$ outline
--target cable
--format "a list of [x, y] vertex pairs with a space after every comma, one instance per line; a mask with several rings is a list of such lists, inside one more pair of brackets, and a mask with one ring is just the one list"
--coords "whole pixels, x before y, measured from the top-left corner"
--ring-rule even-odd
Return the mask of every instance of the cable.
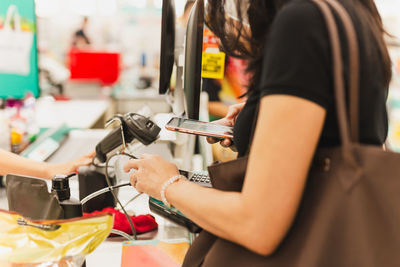
[[139, 159], [133, 155], [129, 154], [124, 152], [124, 153], [119, 154], [122, 155], [130, 157], [132, 159]]
[[[95, 161], [96, 157], [94, 157], [92, 158], [92, 162], [91, 164], [97, 168], [105, 168], [105, 164], [99, 164], [96, 162]], [[109, 168], [114, 168], [113, 166], [109, 166]]]
[[139, 193], [136, 195], [125, 204], [124, 207], [126, 207], [132, 202], [142, 195], [142, 193]]
[[119, 235], [131, 241], [132, 241], [136, 240], [134, 239], [129, 235], [124, 232], [114, 229], [112, 229], [111, 232], [113, 234]]
[[[142, 193], [139, 193], [136, 195], [126, 203], [123, 207], [126, 208], [128, 204], [129, 204], [142, 195]], [[133, 159], [138, 159], [138, 158], [132, 155], [125, 152], [123, 152], [119, 155], [123, 155]]]
[[92, 163], [91, 164], [96, 167], [99, 168], [104, 168], [105, 166], [104, 165], [100, 165], [95, 162], [96, 157], [93, 157], [92, 159]]
[[109, 187], [104, 188], [97, 191], [87, 196], [81, 200], [81, 204], [83, 205], [85, 204], [92, 199], [100, 195], [121, 187], [130, 186], [130, 183], [124, 183], [126, 184], [122, 184]]
[[[137, 239], [137, 234], [132, 221], [130, 217], [127, 213], [124, 207], [121, 203], [119, 199], [114, 192], [111, 183], [108, 173], [108, 165], [111, 159], [116, 156], [121, 154], [120, 154], [117, 154], [113, 155], [107, 159], [105, 167], [105, 176], [108, 187], [111, 188], [110, 192], [111, 192], [115, 200], [117, 201], [126, 217], [127, 218], [129, 223], [135, 240]], [[132, 158], [136, 158], [135, 159], [137, 158], [133, 156], [128, 154], [123, 153], [122, 154]]]
[[75, 173], [71, 173], [66, 176], [65, 179], [68, 179], [78, 174], [74, 172]]

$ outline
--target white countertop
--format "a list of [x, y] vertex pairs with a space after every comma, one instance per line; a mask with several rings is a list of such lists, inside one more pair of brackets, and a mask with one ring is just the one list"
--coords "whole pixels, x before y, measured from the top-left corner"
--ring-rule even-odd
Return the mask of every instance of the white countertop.
[[35, 111], [35, 118], [37, 123], [40, 128], [53, 128], [65, 123], [70, 128], [77, 128], [86, 129], [91, 127], [107, 110], [110, 104], [110, 100], [79, 100], [57, 101], [48, 97], [39, 98], [36, 104]]

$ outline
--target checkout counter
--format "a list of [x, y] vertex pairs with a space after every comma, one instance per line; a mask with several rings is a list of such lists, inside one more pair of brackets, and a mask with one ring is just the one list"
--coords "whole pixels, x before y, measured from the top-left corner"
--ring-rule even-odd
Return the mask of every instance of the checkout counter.
[[[91, 152], [96, 145], [102, 138], [108, 134], [109, 130], [100, 130], [94, 129], [90, 130], [72, 130], [63, 144], [47, 161], [55, 163], [67, 160], [71, 160], [77, 156]], [[135, 215], [147, 214], [151, 214], [155, 217], [158, 224], [158, 230], [157, 230], [137, 236], [139, 240], [157, 239], [158, 240], [190, 240], [190, 235], [186, 228], [175, 224], [155, 214], [151, 213], [148, 206], [148, 195], [142, 195], [126, 206], [126, 210], [134, 212]], [[126, 239], [119, 237], [109, 237], [92, 253], [86, 257], [86, 267], [105, 266], [121, 266], [122, 244]], [[118, 196], [124, 206], [133, 197], [139, 193], [132, 187], [120, 188]], [[74, 198], [79, 198], [78, 180], [74, 178], [70, 181], [71, 193]], [[146, 148], [146, 152], [150, 153], [162, 150], [167, 147], [162, 144], [155, 143]], [[123, 177], [118, 183], [123, 183], [128, 182], [127, 178]], [[170, 156], [167, 152], [164, 156]]]
[[[53, 129], [48, 135], [38, 139], [39, 143], [35, 144], [25, 152], [25, 156], [38, 160], [45, 160], [49, 162], [56, 163], [68, 161], [93, 151], [97, 144], [108, 134], [110, 130], [98, 129], [91, 129], [94, 125], [104, 123], [105, 119], [110, 117], [109, 101], [84, 101], [50, 102], [42, 99], [38, 101], [37, 116], [40, 127]], [[155, 217], [158, 224], [158, 230], [137, 236], [139, 240], [147, 240], [154, 239], [166, 241], [170, 240], [191, 242], [192, 236], [187, 229], [161, 217], [151, 212], [148, 205], [149, 197], [146, 195], [142, 195], [126, 206], [126, 210], [133, 211], [135, 215], [151, 214]], [[119, 237], [109, 237], [91, 254], [86, 257], [86, 266], [121, 266], [122, 244], [126, 239]], [[171, 133], [164, 130], [160, 134], [160, 139], [148, 146], [136, 146], [133, 155], [138, 156], [143, 153], [149, 153], [158, 154], [170, 161], [175, 161], [178, 165], [182, 165], [183, 160], [173, 158], [171, 148], [171, 142], [176, 141], [175, 132], [171, 138]], [[139, 193], [132, 187], [123, 187], [119, 191], [118, 195], [123, 205]], [[79, 200], [79, 186], [77, 178], [72, 178], [70, 182], [71, 196]], [[5, 189], [0, 189], [0, 208], [8, 210], [8, 206]], [[158, 125], [169, 118], [166, 114], [155, 115], [155, 121]], [[62, 133], [67, 127], [69, 134], [64, 138], [53, 138], [58, 134]], [[129, 176], [123, 176], [118, 183], [125, 183], [129, 181]], [[188, 141], [188, 136], [184, 135], [180, 141], [184, 143]], [[65, 110], [71, 111], [66, 114]]]

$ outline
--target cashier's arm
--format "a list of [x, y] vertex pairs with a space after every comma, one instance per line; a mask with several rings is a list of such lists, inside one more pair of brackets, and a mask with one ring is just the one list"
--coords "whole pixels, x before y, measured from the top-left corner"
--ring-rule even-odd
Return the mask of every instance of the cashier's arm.
[[6, 151], [0, 149], [0, 176], [3, 176], [7, 174], [12, 174], [25, 175], [35, 177], [51, 179], [54, 175], [59, 174], [69, 174], [77, 170], [78, 166], [88, 165], [92, 160], [94, 153], [91, 153], [76, 159], [72, 161], [63, 163], [55, 164], [40, 162], [33, 161], [17, 155], [10, 152]]
[[238, 243], [257, 253], [264, 255], [270, 255], [276, 249], [286, 234], [292, 223], [299, 205], [305, 184], [310, 164], [318, 142], [326, 114], [325, 109], [309, 101], [297, 97], [280, 95], [265, 96], [261, 101], [259, 117], [250, 156], [244, 185], [242, 193], [225, 192], [203, 188], [192, 183], [184, 181], [177, 182], [169, 186], [166, 191], [166, 199], [190, 218], [208, 231], [228, 240]]

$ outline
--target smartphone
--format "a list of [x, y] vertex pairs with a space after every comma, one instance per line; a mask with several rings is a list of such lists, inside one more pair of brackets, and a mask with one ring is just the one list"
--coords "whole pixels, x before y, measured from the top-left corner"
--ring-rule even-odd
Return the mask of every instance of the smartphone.
[[233, 127], [221, 125], [219, 124], [188, 119], [182, 118], [178, 118], [174, 117], [167, 123], [165, 127], [167, 130], [191, 134], [204, 136], [217, 138], [222, 139], [228, 138], [233, 139]]

